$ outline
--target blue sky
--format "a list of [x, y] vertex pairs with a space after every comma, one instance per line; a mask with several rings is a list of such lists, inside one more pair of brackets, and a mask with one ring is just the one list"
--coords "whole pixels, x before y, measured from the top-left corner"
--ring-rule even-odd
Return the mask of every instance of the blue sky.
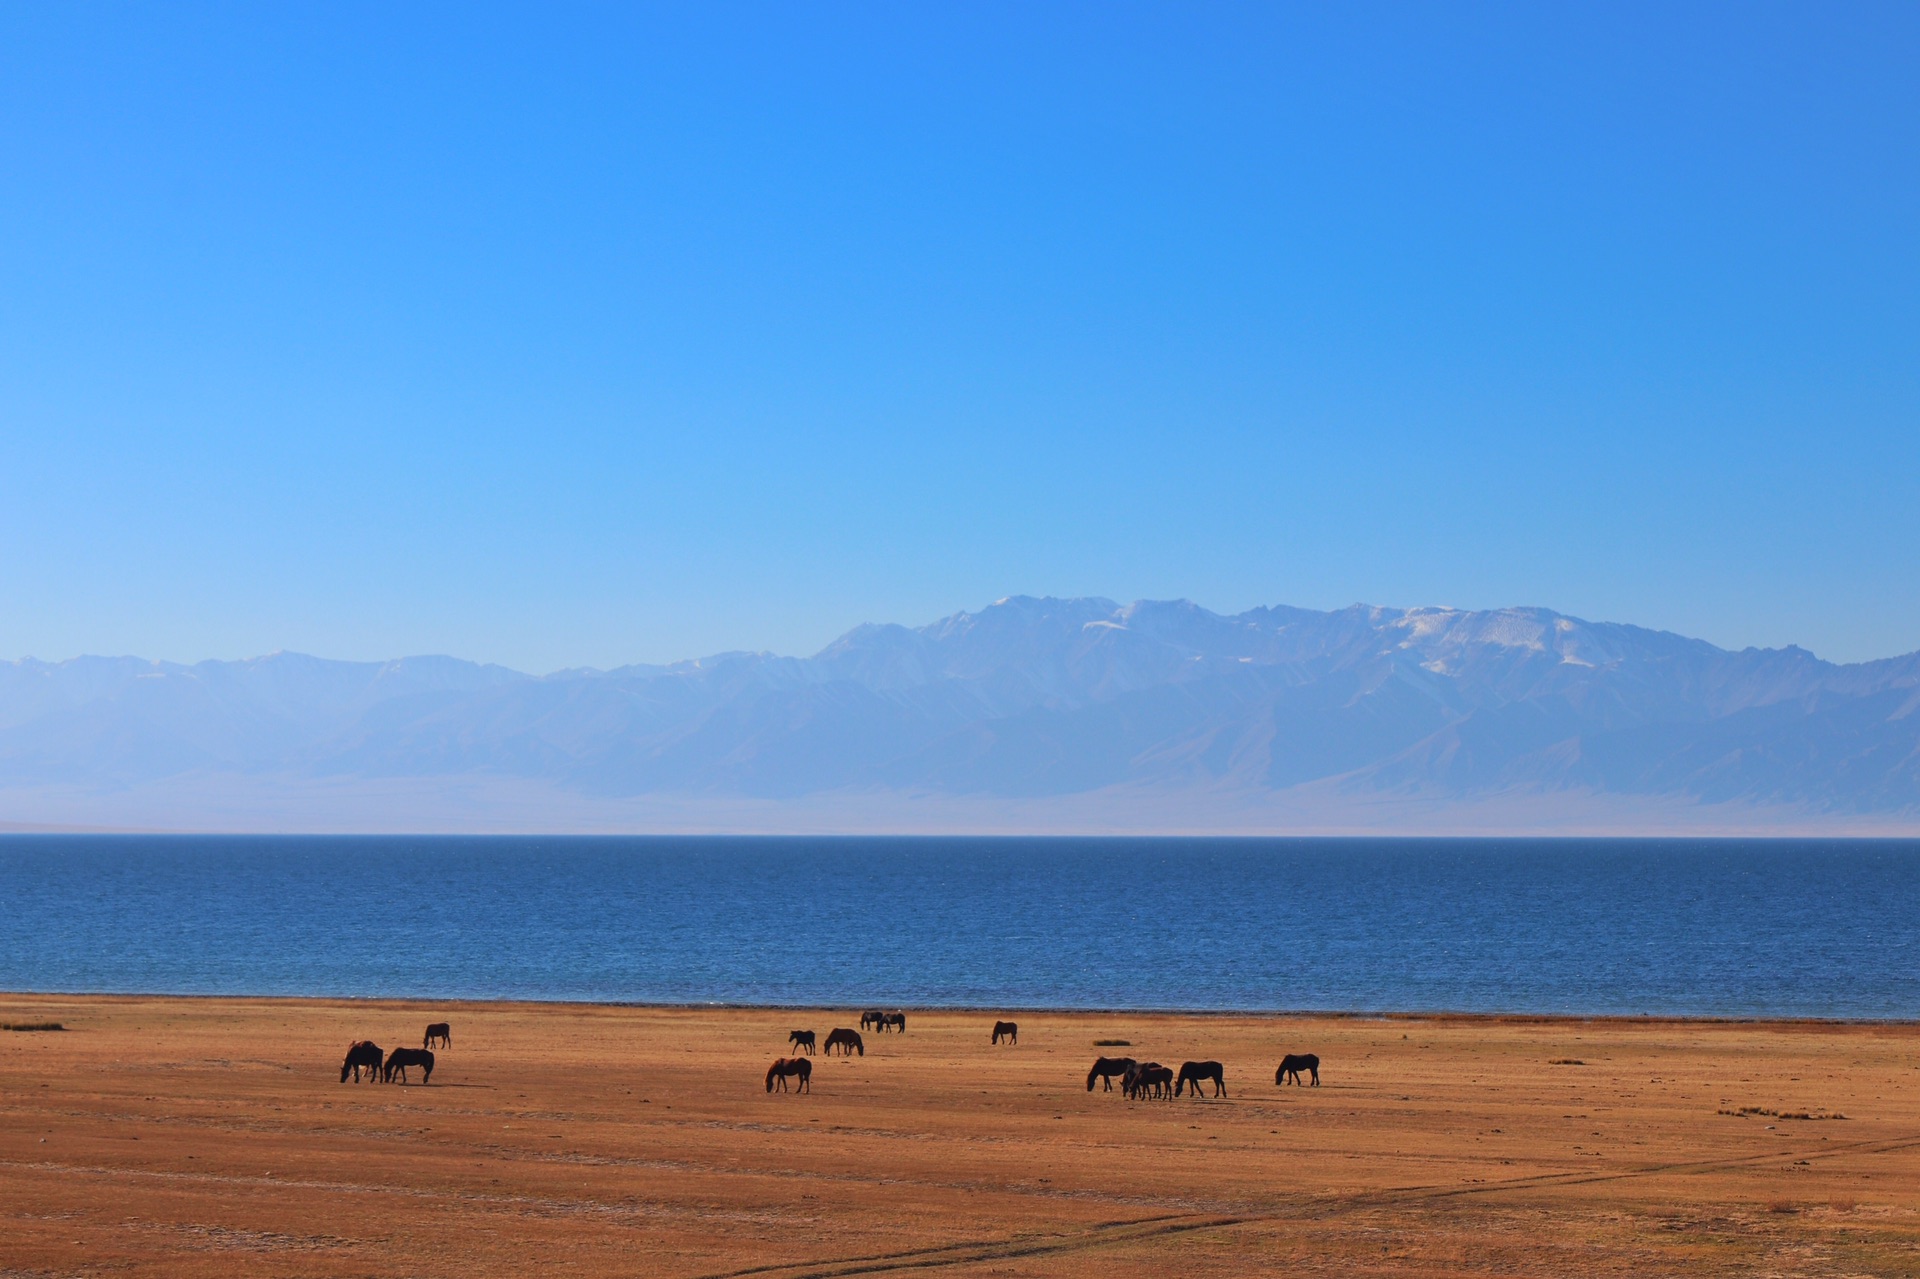
[[1011, 593], [1191, 598], [1222, 611], [1263, 603], [1526, 604], [1852, 660], [1920, 649], [1920, 5], [1140, 6], [68, 6], [0, 9], [0, 656], [125, 652], [182, 660], [296, 649], [351, 658], [441, 651], [540, 671], [754, 648], [806, 653], [859, 620], [923, 621]]

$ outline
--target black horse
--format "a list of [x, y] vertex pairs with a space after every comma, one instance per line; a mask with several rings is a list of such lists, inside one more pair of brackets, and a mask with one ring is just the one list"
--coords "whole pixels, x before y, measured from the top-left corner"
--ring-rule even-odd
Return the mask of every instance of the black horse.
[[1009, 1021], [996, 1021], [992, 1034], [992, 1043], [996, 1045], [1000, 1043], [1003, 1037], [1011, 1044], [1017, 1044], [1018, 1028], [1017, 1023]]
[[790, 1045], [811, 1054], [816, 1050], [816, 1036], [814, 1030], [795, 1030], [790, 1033], [789, 1039]]
[[831, 1056], [836, 1045], [841, 1048], [843, 1056], [851, 1055], [855, 1052], [864, 1057], [864, 1044], [860, 1034], [852, 1030], [844, 1028], [836, 1028], [829, 1033], [825, 1042], [823, 1052]]
[[1189, 1090], [1192, 1097], [1200, 1097], [1202, 1081], [1211, 1080], [1214, 1085], [1214, 1097], [1226, 1096], [1223, 1067], [1219, 1061], [1184, 1062], [1180, 1069], [1175, 1087], [1175, 1096], [1180, 1095], [1183, 1090]]
[[397, 1071], [403, 1084], [408, 1082], [406, 1071], [409, 1066], [420, 1066], [423, 1070], [423, 1084], [428, 1083], [434, 1067], [434, 1053], [425, 1049], [396, 1048], [387, 1056], [382, 1072], [383, 1082], [391, 1082]]
[[906, 1026], [906, 1015], [902, 1010], [883, 1014], [879, 1020], [879, 1029], [883, 1032], [894, 1030], [904, 1033]]
[[1131, 1058], [1110, 1058], [1102, 1056], [1096, 1059], [1087, 1077], [1087, 1091], [1092, 1092], [1097, 1078], [1104, 1084], [1104, 1089], [1110, 1092], [1113, 1088], [1112, 1078], [1124, 1076], [1138, 1064]]
[[881, 1027], [886, 1015], [883, 1011], [876, 1009], [870, 1009], [862, 1012], [859, 1024], [860, 1030], [864, 1031]]
[[1291, 1082], [1297, 1085], [1301, 1083], [1300, 1074], [1303, 1070], [1309, 1073], [1313, 1086], [1318, 1086], [1320, 1082], [1318, 1073], [1319, 1059], [1316, 1054], [1289, 1054], [1284, 1057], [1276, 1073], [1276, 1085], [1285, 1084], [1291, 1077]]
[[355, 1082], [360, 1082], [360, 1072], [364, 1067], [368, 1072], [369, 1081], [374, 1079], [380, 1070], [384, 1059], [382, 1048], [370, 1041], [356, 1041], [351, 1044], [341, 1069], [340, 1081], [347, 1082], [350, 1071]]
[[1171, 1099], [1175, 1076], [1173, 1070], [1158, 1063], [1149, 1062], [1136, 1065], [1123, 1078], [1123, 1087], [1130, 1098], [1146, 1096]]
[[423, 1042], [423, 1048], [430, 1049], [435, 1046], [436, 1040], [444, 1047], [449, 1047], [451, 1042], [450, 1031], [450, 1024], [445, 1022], [430, 1023], [426, 1028], [425, 1036]]
[[769, 1093], [775, 1090], [776, 1080], [781, 1091], [787, 1091], [787, 1077], [797, 1076], [796, 1092], [810, 1092], [811, 1062], [804, 1058], [781, 1058], [774, 1061], [766, 1076], [766, 1089]]

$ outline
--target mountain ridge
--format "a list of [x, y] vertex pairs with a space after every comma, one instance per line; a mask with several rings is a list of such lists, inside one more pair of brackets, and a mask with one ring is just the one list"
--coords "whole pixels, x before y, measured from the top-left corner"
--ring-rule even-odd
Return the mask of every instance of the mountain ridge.
[[556, 807], [666, 802], [793, 804], [862, 796], [1066, 808], [1104, 794], [1212, 797], [1268, 810], [1310, 791], [1328, 811], [1410, 800], [1447, 806], [1594, 796], [1622, 805], [1735, 806], [1835, 817], [1920, 818], [1920, 652], [1855, 664], [1831, 664], [1800, 648], [1727, 650], [1675, 633], [1526, 607], [1482, 611], [1357, 605], [1329, 612], [1270, 605], [1224, 616], [1190, 602], [1013, 596], [918, 627], [862, 623], [806, 658], [737, 651], [674, 663], [532, 674], [440, 655], [348, 663], [296, 653], [186, 664], [106, 657], [0, 662], [0, 821], [46, 821], [34, 797], [58, 792], [86, 821], [124, 797], [240, 785], [271, 813], [274, 787], [406, 785], [428, 794], [464, 778], [543, 786]]

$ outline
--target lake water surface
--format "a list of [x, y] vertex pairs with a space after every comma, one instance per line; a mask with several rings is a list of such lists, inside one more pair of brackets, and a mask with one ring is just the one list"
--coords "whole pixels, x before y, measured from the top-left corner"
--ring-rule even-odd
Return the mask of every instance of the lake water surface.
[[1920, 1018], [1920, 841], [849, 838], [181, 837], [0, 836], [0, 990], [213, 993], [787, 1004], [1292, 1010], [1442, 1010]]

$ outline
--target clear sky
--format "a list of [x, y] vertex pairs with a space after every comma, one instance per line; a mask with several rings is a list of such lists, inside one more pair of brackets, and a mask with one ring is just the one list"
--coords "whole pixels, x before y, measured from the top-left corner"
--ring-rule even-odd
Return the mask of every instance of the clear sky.
[[0, 10], [0, 656], [242, 657], [285, 647], [345, 658], [442, 651], [538, 671], [758, 648], [807, 653], [861, 620], [919, 623], [1011, 593], [1191, 598], [1222, 611], [1264, 603], [1530, 605], [1690, 632], [1732, 647], [1797, 643], [1842, 660], [1920, 647], [1920, 4], [1707, 5], [622, 5], [12, 4]]

